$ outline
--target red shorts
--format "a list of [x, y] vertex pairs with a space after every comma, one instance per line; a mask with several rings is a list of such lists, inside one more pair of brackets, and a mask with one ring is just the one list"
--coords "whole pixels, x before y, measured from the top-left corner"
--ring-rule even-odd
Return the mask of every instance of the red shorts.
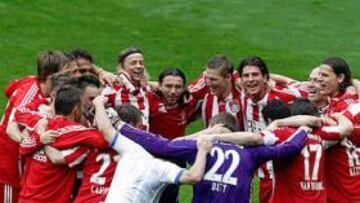
[[260, 179], [259, 188], [259, 197], [260, 203], [269, 203], [272, 193], [273, 188], [272, 181], [271, 179]]
[[2, 183], [0, 183], [0, 203], [16, 203], [18, 202], [19, 194], [21, 189], [19, 188], [13, 187], [9, 185]]

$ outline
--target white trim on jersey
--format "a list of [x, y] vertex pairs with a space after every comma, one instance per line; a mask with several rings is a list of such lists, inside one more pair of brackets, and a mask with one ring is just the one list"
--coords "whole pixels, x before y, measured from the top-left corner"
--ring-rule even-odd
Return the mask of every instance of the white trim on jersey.
[[4, 203], [12, 203], [12, 186], [5, 184], [4, 187]]

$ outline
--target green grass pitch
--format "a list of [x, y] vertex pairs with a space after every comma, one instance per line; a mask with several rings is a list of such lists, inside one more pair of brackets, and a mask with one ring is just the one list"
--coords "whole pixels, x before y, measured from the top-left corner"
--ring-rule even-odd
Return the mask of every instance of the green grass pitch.
[[[258, 1], [240, 0], [217, 1], [213, 0], [181, 0], [175, 1], [157, 0], [147, 1], [135, 0], [69, 1], [39, 0], [35, 1], [15, 0], [0, 0], [0, 88], [4, 87], [8, 80], [35, 73], [36, 68], [35, 59], [38, 52], [45, 49], [58, 49], [65, 51], [75, 48], [83, 48], [89, 50], [95, 56], [97, 64], [109, 70], [115, 70], [117, 53], [123, 48], [135, 45], [145, 50], [146, 66], [154, 80], [161, 69], [170, 66], [179, 67], [185, 71], [189, 80], [195, 79], [203, 70], [204, 65], [211, 56], [221, 53], [228, 55], [237, 67], [241, 58], [250, 55], [259, 55], [265, 59], [271, 72], [280, 73], [302, 80], [306, 79], [309, 71], [326, 57], [336, 55], [344, 57], [350, 63], [354, 78], [360, 76], [359, 66], [360, 28], [357, 24], [360, 17], [358, 10], [360, 2], [353, 0], [340, 1], [332, 0], [285, 1], [281, 0]], [[181, 193], [181, 202], [191, 202], [191, 187], [183, 187]], [[197, 122], [190, 127], [188, 133], [201, 128], [201, 122]], [[1, 94], [0, 99], [1, 108], [5, 108], [6, 98]]]

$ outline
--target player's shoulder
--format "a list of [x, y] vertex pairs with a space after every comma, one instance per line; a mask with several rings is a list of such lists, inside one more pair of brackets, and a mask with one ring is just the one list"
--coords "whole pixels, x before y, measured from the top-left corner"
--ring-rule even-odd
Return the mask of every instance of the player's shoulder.
[[269, 98], [270, 100], [275, 99], [279, 99], [287, 103], [295, 99], [296, 98], [295, 94], [294, 94], [289, 90], [285, 88], [283, 89], [276, 88], [272, 88], [269, 93]]

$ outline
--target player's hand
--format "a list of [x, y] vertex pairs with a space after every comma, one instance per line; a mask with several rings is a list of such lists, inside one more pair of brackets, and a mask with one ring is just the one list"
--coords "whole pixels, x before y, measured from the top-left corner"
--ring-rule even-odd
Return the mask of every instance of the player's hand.
[[96, 97], [92, 102], [95, 107], [98, 106], [104, 106], [104, 103], [105, 105], [108, 101], [108, 98], [102, 95], [100, 95]]
[[301, 126], [300, 129], [302, 129], [306, 131], [307, 133], [311, 133], [313, 129], [307, 126]]
[[41, 104], [38, 108], [38, 112], [39, 110], [40, 114], [45, 115], [50, 118], [53, 117], [54, 113], [53, 110], [54, 109], [50, 107], [50, 106], [42, 104], [42, 106]]
[[99, 67], [94, 64], [92, 64], [93, 69], [97, 70], [99, 71], [97, 71], [100, 82], [103, 85], [108, 85], [112, 87], [113, 83], [116, 81], [116, 77], [118, 77], [114, 74], [105, 70], [104, 69]]
[[59, 134], [53, 131], [47, 131], [41, 134], [40, 135], [40, 139], [41, 143], [43, 143], [45, 145], [53, 143], [59, 135], [57, 135]]
[[203, 133], [206, 134], [215, 134], [230, 133], [231, 131], [222, 124], [216, 124], [206, 129], [207, 130]]
[[48, 123], [47, 119], [45, 118], [41, 119], [40, 119], [35, 126], [35, 131], [39, 134], [40, 134], [44, 133], [47, 127]]
[[205, 136], [201, 137], [200, 136], [197, 140], [197, 146], [198, 150], [201, 150], [206, 152], [210, 152], [212, 148], [212, 141]]

